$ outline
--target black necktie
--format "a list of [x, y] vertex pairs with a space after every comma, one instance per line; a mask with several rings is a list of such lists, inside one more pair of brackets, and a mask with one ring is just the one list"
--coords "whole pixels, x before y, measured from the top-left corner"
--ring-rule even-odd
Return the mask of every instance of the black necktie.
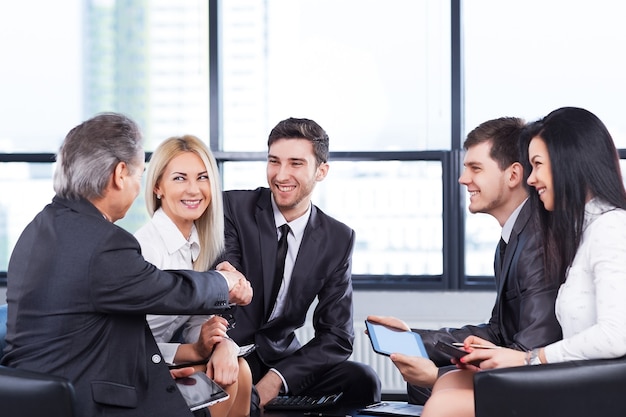
[[504, 259], [506, 248], [507, 244], [501, 236], [501, 238], [499, 244], [500, 264], [501, 268], [502, 267]]
[[282, 283], [284, 272], [285, 260], [288, 248], [287, 237], [290, 230], [289, 225], [286, 223], [279, 227], [281, 234], [281, 236], [278, 242], [275, 272], [270, 301], [270, 309], [268, 315], [268, 319], [271, 314], [280, 288]]

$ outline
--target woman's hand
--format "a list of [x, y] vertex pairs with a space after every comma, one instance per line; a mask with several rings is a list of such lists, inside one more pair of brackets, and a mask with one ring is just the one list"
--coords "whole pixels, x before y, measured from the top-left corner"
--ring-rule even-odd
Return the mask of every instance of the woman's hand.
[[173, 379], [182, 378], [188, 377], [189, 376], [196, 372], [196, 370], [192, 367], [186, 367], [184, 368], [174, 369], [170, 369], [170, 373]]
[[[526, 352], [516, 350], [507, 348], [499, 347], [490, 342], [475, 336], [469, 336], [464, 341], [464, 350], [471, 353], [459, 359], [459, 363], [463, 366], [471, 366], [470, 363], [478, 363], [480, 369], [492, 369], [525, 365]], [[484, 346], [483, 348], [476, 346]]]
[[200, 358], [209, 358], [217, 344], [228, 337], [226, 333], [228, 326], [228, 321], [224, 318], [220, 316], [214, 315], [205, 322], [203, 323], [198, 340], [193, 345], [195, 350]]
[[217, 344], [207, 364], [206, 374], [217, 383], [222, 386], [227, 386], [232, 384], [237, 381], [239, 371], [238, 356], [239, 348], [235, 342], [230, 339], [225, 339]]

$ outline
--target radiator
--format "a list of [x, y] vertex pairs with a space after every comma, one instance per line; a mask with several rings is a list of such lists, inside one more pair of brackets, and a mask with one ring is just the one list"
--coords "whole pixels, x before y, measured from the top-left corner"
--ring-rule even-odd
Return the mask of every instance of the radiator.
[[[403, 379], [400, 373], [388, 357], [375, 353], [372, 348], [368, 336], [364, 333], [365, 329], [365, 324], [358, 326], [356, 323], [354, 327], [355, 333], [355, 337], [353, 353], [350, 358], [350, 360], [367, 364], [371, 366], [377, 373], [381, 381], [382, 393], [406, 393], [406, 383]], [[303, 345], [314, 336], [314, 328], [309, 324], [295, 331], [299, 339]]]

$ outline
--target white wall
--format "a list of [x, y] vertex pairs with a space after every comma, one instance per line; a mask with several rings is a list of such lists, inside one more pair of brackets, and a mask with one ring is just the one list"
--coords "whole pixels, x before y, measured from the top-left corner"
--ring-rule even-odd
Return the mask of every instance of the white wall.
[[434, 328], [463, 325], [470, 323], [481, 323], [489, 318], [495, 299], [495, 292], [458, 292], [448, 291], [444, 292], [430, 291], [361, 291], [355, 293], [354, 302], [354, 313], [355, 321], [363, 321], [368, 314], [382, 315], [389, 315], [399, 317], [413, 327], [420, 328]]

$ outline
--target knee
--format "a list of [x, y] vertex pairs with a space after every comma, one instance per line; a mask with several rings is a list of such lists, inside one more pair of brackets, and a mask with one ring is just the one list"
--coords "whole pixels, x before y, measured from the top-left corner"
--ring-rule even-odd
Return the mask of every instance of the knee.
[[357, 362], [348, 362], [351, 364], [350, 375], [350, 380], [360, 389], [366, 390], [372, 393], [372, 398], [374, 402], [381, 400], [381, 381], [374, 369], [368, 365]]
[[239, 358], [238, 362], [239, 368], [238, 379], [240, 382], [240, 384], [243, 383], [250, 385], [252, 384], [252, 376], [251, 369], [248, 363], [245, 359], [241, 358]]

